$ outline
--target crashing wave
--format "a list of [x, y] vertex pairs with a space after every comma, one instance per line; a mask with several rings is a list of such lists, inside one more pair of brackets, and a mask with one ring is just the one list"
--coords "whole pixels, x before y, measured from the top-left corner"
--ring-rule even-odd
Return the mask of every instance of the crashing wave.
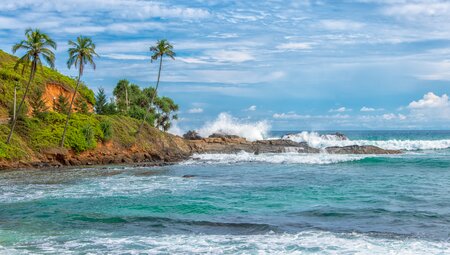
[[229, 164], [249, 162], [279, 164], [332, 164], [344, 162], [360, 160], [369, 157], [373, 157], [373, 155], [342, 155], [321, 153], [319, 154], [308, 154], [292, 152], [293, 153], [265, 153], [256, 155], [252, 153], [242, 152], [234, 154], [196, 154], [188, 161], [184, 162], [184, 164], [196, 164], [200, 163], [211, 164]]
[[236, 135], [245, 138], [250, 141], [262, 140], [266, 138], [269, 130], [270, 130], [270, 125], [265, 121], [261, 121], [253, 123], [249, 122], [245, 122], [234, 117], [229, 114], [225, 113], [220, 113], [215, 121], [206, 123], [203, 127], [198, 130], [198, 134], [203, 137], [207, 137], [211, 135], [217, 133], [217, 134]]
[[383, 149], [394, 150], [406, 150], [410, 151], [415, 150], [428, 150], [445, 149], [450, 148], [450, 139], [438, 140], [400, 140], [396, 139], [388, 140], [352, 140], [348, 139], [344, 140], [338, 135], [321, 135], [316, 132], [307, 132], [306, 131], [296, 134], [291, 134], [283, 136], [282, 139], [291, 140], [297, 142], [307, 142], [309, 146], [316, 148], [323, 148], [333, 146], [367, 145], [371, 145], [379, 147]]

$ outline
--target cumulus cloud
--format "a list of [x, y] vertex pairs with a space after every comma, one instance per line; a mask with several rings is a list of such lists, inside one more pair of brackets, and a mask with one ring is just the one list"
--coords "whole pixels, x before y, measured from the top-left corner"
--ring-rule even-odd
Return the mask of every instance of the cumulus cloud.
[[192, 114], [201, 113], [204, 111], [203, 108], [192, 108], [188, 110], [188, 113]]
[[447, 108], [450, 106], [449, 97], [445, 94], [441, 95], [443, 96], [438, 96], [433, 93], [434, 92], [429, 92], [423, 96], [423, 98], [417, 101], [412, 101], [408, 106], [409, 109], [420, 109], [441, 108]]

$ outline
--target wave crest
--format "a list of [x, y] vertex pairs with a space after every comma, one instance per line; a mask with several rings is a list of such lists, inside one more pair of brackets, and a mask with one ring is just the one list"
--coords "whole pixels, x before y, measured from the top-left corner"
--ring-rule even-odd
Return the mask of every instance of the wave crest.
[[183, 163], [186, 164], [196, 164], [200, 163], [211, 164], [231, 164], [249, 162], [263, 163], [280, 164], [332, 164], [344, 162], [360, 160], [369, 157], [373, 157], [373, 155], [343, 155], [322, 153], [318, 154], [290, 153], [270, 153], [254, 155], [253, 153], [241, 152], [234, 154], [196, 154], [189, 160]]
[[410, 151], [417, 150], [430, 150], [445, 149], [450, 148], [450, 140], [446, 139], [442, 140], [400, 140], [396, 139], [388, 140], [349, 140], [351, 139], [344, 140], [340, 137], [336, 135], [320, 135], [316, 132], [304, 132], [306, 131], [300, 133], [287, 135], [283, 136], [282, 139], [291, 140], [297, 142], [307, 142], [311, 147], [318, 148], [323, 148], [333, 146], [367, 145], [371, 145], [379, 147], [384, 149], [395, 150], [406, 150]]

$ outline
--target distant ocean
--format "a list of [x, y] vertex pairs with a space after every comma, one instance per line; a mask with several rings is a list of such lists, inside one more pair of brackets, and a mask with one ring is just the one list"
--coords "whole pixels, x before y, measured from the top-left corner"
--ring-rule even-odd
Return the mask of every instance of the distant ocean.
[[307, 142], [314, 147], [354, 145], [374, 145], [387, 149], [399, 149], [405, 152], [400, 155], [343, 155], [286, 153], [253, 155], [248, 153], [195, 155], [192, 159], [177, 165], [153, 168], [116, 166], [54, 170], [28, 170], [0, 171], [0, 254], [450, 254], [450, 131], [340, 131], [350, 139], [343, 141], [327, 132], [271, 132], [269, 136]]

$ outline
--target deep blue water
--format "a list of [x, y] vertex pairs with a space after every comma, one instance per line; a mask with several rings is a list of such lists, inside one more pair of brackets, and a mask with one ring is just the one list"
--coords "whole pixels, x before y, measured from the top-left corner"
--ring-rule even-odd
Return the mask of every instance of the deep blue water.
[[171, 254], [175, 253], [232, 254], [238, 253], [249, 254], [310, 254], [450, 254], [450, 149], [442, 147], [450, 137], [449, 131], [341, 131], [353, 141], [380, 140], [383, 144], [408, 145], [408, 149], [415, 148], [408, 140], [417, 141], [428, 148], [434, 144], [441, 149], [418, 149], [405, 151], [402, 155], [383, 156], [365, 155], [309, 155], [293, 153], [253, 155], [245, 153], [233, 155], [197, 155], [193, 159], [178, 165], [153, 168], [141, 168], [120, 166], [57, 170], [20, 170], [0, 172], [0, 254]]

